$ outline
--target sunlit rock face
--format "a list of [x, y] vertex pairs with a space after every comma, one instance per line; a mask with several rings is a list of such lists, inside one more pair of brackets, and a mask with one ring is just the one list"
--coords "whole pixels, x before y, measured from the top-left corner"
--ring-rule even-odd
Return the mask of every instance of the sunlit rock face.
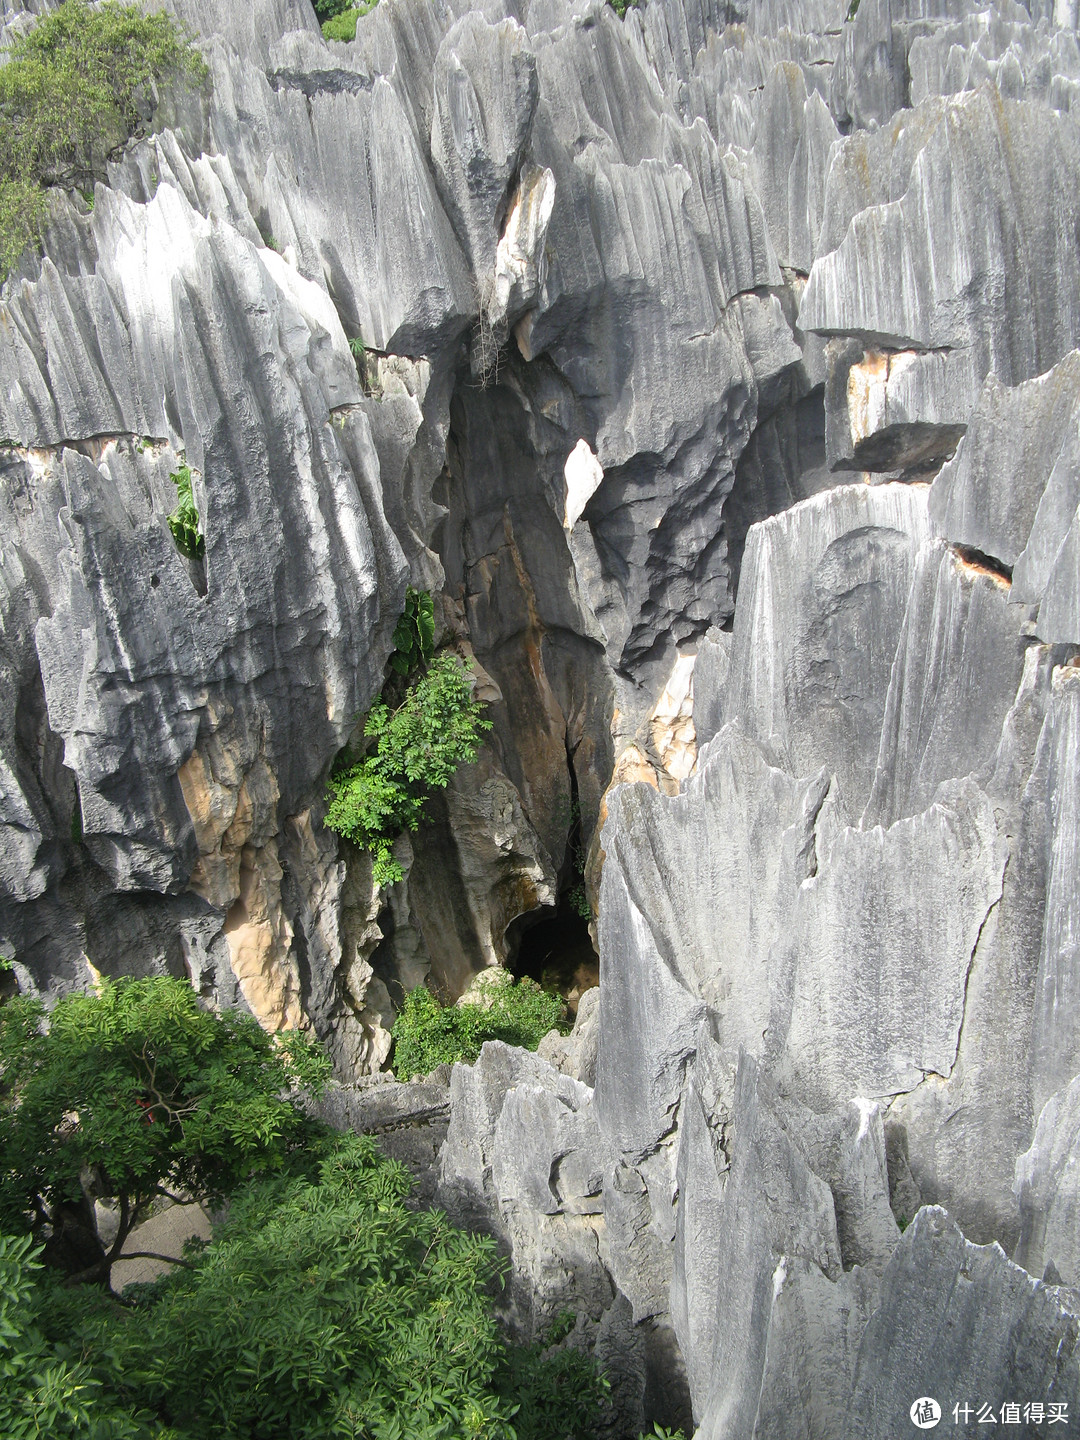
[[[953, 0], [650, 0], [621, 19], [597, 0], [380, 0], [348, 44], [325, 42], [307, 0], [171, 0], [209, 63], [202, 93], [158, 96], [154, 126], [115, 157], [92, 199], [55, 197], [42, 255], [26, 257], [0, 293], [0, 938], [21, 986], [51, 995], [104, 974], [187, 973], [210, 1002], [248, 1007], [266, 1027], [312, 1026], [347, 1080], [387, 1064], [401, 994], [425, 980], [453, 999], [486, 967], [513, 962], [522, 925], [585, 880], [601, 959], [601, 991], [536, 1058], [496, 1046], [452, 1079], [448, 1138], [425, 1193], [495, 1232], [514, 1263], [508, 1318], [530, 1337], [568, 1302], [612, 1378], [612, 1436], [663, 1423], [730, 1440], [899, 1435], [919, 1394], [1077, 1403], [1075, 1197], [1080, 711], [1080, 53], [1070, 6]], [[406, 879], [382, 893], [367, 859], [323, 826], [327, 775], [381, 687], [408, 584], [435, 594], [438, 638], [469, 659], [494, 727], [397, 853]], [[167, 525], [180, 465], [190, 467], [206, 555], [184, 559]], [[4, 33], [25, 30], [44, 3], [4, 0]]]

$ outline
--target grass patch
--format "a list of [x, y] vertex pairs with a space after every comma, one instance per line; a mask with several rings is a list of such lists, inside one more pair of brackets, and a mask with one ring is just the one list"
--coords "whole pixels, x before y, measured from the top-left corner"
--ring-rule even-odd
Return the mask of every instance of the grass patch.
[[52, 185], [85, 191], [105, 175], [105, 162], [142, 124], [141, 104], [149, 84], [172, 78], [199, 81], [206, 73], [205, 63], [181, 27], [164, 12], [147, 15], [136, 5], [122, 5], [113, 0], [93, 9], [83, 0], [66, 0], [9, 47], [7, 63], [0, 67], [0, 277], [7, 275], [26, 248], [37, 241], [47, 214], [47, 191]]

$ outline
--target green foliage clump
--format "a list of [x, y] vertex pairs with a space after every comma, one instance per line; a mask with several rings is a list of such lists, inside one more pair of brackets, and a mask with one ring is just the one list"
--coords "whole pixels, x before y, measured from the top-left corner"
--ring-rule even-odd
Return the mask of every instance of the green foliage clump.
[[314, 0], [314, 8], [319, 19], [324, 37], [331, 40], [350, 41], [355, 39], [357, 20], [374, 8], [378, 0]]
[[172, 473], [169, 478], [177, 489], [178, 505], [166, 518], [179, 552], [192, 560], [202, 558], [205, 548], [204, 536], [199, 528], [199, 516], [194, 501], [191, 469], [183, 463], [177, 472]]
[[389, 659], [390, 666], [401, 676], [407, 676], [419, 665], [430, 660], [434, 652], [434, 605], [431, 593], [424, 591], [418, 591], [409, 585], [406, 596], [406, 607], [398, 621], [393, 634], [395, 649]]
[[360, 17], [360, 11], [354, 8], [348, 8], [323, 23], [321, 28], [325, 38], [329, 40], [348, 42], [355, 39], [357, 22]]
[[[157, 1198], [181, 1193], [217, 1201], [250, 1176], [279, 1168], [304, 1138], [308, 1121], [286, 1096], [294, 1082], [317, 1091], [329, 1078], [329, 1061], [313, 1043], [295, 1032], [270, 1038], [249, 1015], [205, 1011], [187, 982], [162, 977], [102, 983], [101, 994], [70, 993], [55, 1004], [46, 1029], [44, 1006], [36, 999], [17, 995], [0, 1008], [0, 1226], [14, 1234], [28, 1229], [38, 1238], [48, 1235], [46, 1258], [76, 1278], [106, 1282], [130, 1230], [148, 1215]], [[107, 1248], [98, 1235], [92, 1200], [114, 1198], [119, 1210], [117, 1237]]]
[[567, 893], [567, 898], [571, 908], [579, 917], [587, 921], [592, 920], [592, 908], [589, 901], [585, 883], [581, 879]]
[[525, 976], [516, 982], [504, 971], [501, 985], [491, 984], [486, 989], [488, 1004], [466, 1002], [444, 1007], [425, 986], [410, 991], [393, 1026], [394, 1050], [393, 1069], [399, 1080], [429, 1073], [442, 1063], [474, 1063], [487, 1039], [534, 1050], [548, 1031], [565, 1027], [565, 1006], [560, 996], [547, 993], [535, 982]]
[[[482, 703], [475, 698], [467, 671], [458, 657], [445, 652], [435, 657], [393, 710], [380, 695], [366, 718], [364, 736], [375, 741], [375, 750], [331, 777], [326, 825], [373, 854], [373, 879], [382, 886], [398, 882], [404, 873], [392, 853], [393, 841], [402, 830], [417, 831], [430, 792], [446, 786], [458, 768], [475, 760], [482, 733], [491, 727], [482, 716]], [[415, 621], [417, 646], [431, 643], [427, 622], [418, 610]], [[400, 646], [404, 635], [400, 621], [394, 640]]]
[[57, 1314], [55, 1290], [49, 1320], [87, 1359], [104, 1398], [137, 1421], [149, 1416], [177, 1440], [336, 1440], [587, 1440], [594, 1434], [605, 1386], [590, 1359], [579, 1352], [509, 1348], [497, 1328], [489, 1292], [504, 1272], [491, 1239], [458, 1231], [438, 1212], [412, 1210], [405, 1202], [412, 1183], [403, 1165], [380, 1156], [373, 1139], [352, 1134], [323, 1139], [309, 1174], [282, 1175], [254, 1183], [233, 1201], [227, 1221], [183, 1269], [143, 1289], [134, 1307], [103, 1306]]
[[35, 1283], [35, 1272], [41, 1272], [40, 1249], [28, 1235], [14, 1236], [0, 1234], [0, 1433], [8, 1440], [146, 1440], [150, 1433], [139, 1417], [102, 1394], [102, 1385], [89, 1364], [75, 1354], [71, 1346], [46, 1336], [38, 1322], [40, 1309], [48, 1297]]
[[38, 238], [47, 212], [46, 189], [55, 185], [84, 190], [105, 174], [105, 161], [140, 125], [139, 103], [149, 83], [170, 78], [198, 80], [207, 72], [204, 62], [175, 21], [163, 12], [147, 16], [137, 5], [122, 5], [112, 0], [92, 8], [85, 0], [65, 0], [9, 46], [6, 63], [0, 67], [0, 277], [7, 274], [25, 249]]

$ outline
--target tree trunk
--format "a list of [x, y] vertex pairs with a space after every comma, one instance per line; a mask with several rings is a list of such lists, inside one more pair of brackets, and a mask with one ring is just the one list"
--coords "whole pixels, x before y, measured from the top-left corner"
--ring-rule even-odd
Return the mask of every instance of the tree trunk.
[[98, 1234], [92, 1205], [84, 1195], [78, 1202], [59, 1203], [53, 1206], [50, 1213], [52, 1233], [44, 1245], [43, 1259], [46, 1264], [64, 1272], [69, 1276], [79, 1275], [89, 1280], [101, 1280], [107, 1284], [109, 1267], [107, 1253]]

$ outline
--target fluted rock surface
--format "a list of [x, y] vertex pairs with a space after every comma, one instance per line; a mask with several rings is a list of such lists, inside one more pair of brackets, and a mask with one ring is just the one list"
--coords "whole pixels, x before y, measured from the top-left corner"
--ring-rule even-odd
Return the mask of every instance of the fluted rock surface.
[[[395, 1004], [426, 976], [451, 995], [513, 951], [520, 923], [573, 884], [572, 826], [598, 907], [601, 995], [535, 1058], [495, 1045], [454, 1075], [437, 1184], [455, 1215], [494, 1231], [513, 1262], [508, 1318], [527, 1337], [568, 1302], [613, 1379], [611, 1433], [622, 1437], [656, 1418], [729, 1440], [894, 1436], [919, 1393], [1078, 1403], [1074, 1242], [1080, 854], [1080, 367], [1080, 50], [1069, 5], [1007, 0], [650, 0], [621, 19], [598, 0], [380, 0], [348, 44], [325, 42], [307, 0], [170, 0], [209, 62], [201, 93], [157, 96], [153, 129], [113, 157], [92, 198], [54, 196], [42, 256], [28, 255], [0, 291], [0, 938], [22, 986], [50, 994], [107, 973], [187, 972], [209, 1000], [249, 1006], [268, 1027], [308, 1023], [330, 1043], [344, 1079], [387, 1062]], [[437, 593], [439, 638], [472, 659], [494, 726], [483, 750], [396, 850], [407, 878], [387, 894], [322, 824], [326, 775], [380, 686], [407, 583]], [[180, 464], [189, 465], [207, 549], [199, 561], [178, 554], [167, 523]], [[46, 0], [3, 0], [4, 35], [24, 32]], [[367, 1125], [365, 1104], [348, 1102], [338, 1121]]]

